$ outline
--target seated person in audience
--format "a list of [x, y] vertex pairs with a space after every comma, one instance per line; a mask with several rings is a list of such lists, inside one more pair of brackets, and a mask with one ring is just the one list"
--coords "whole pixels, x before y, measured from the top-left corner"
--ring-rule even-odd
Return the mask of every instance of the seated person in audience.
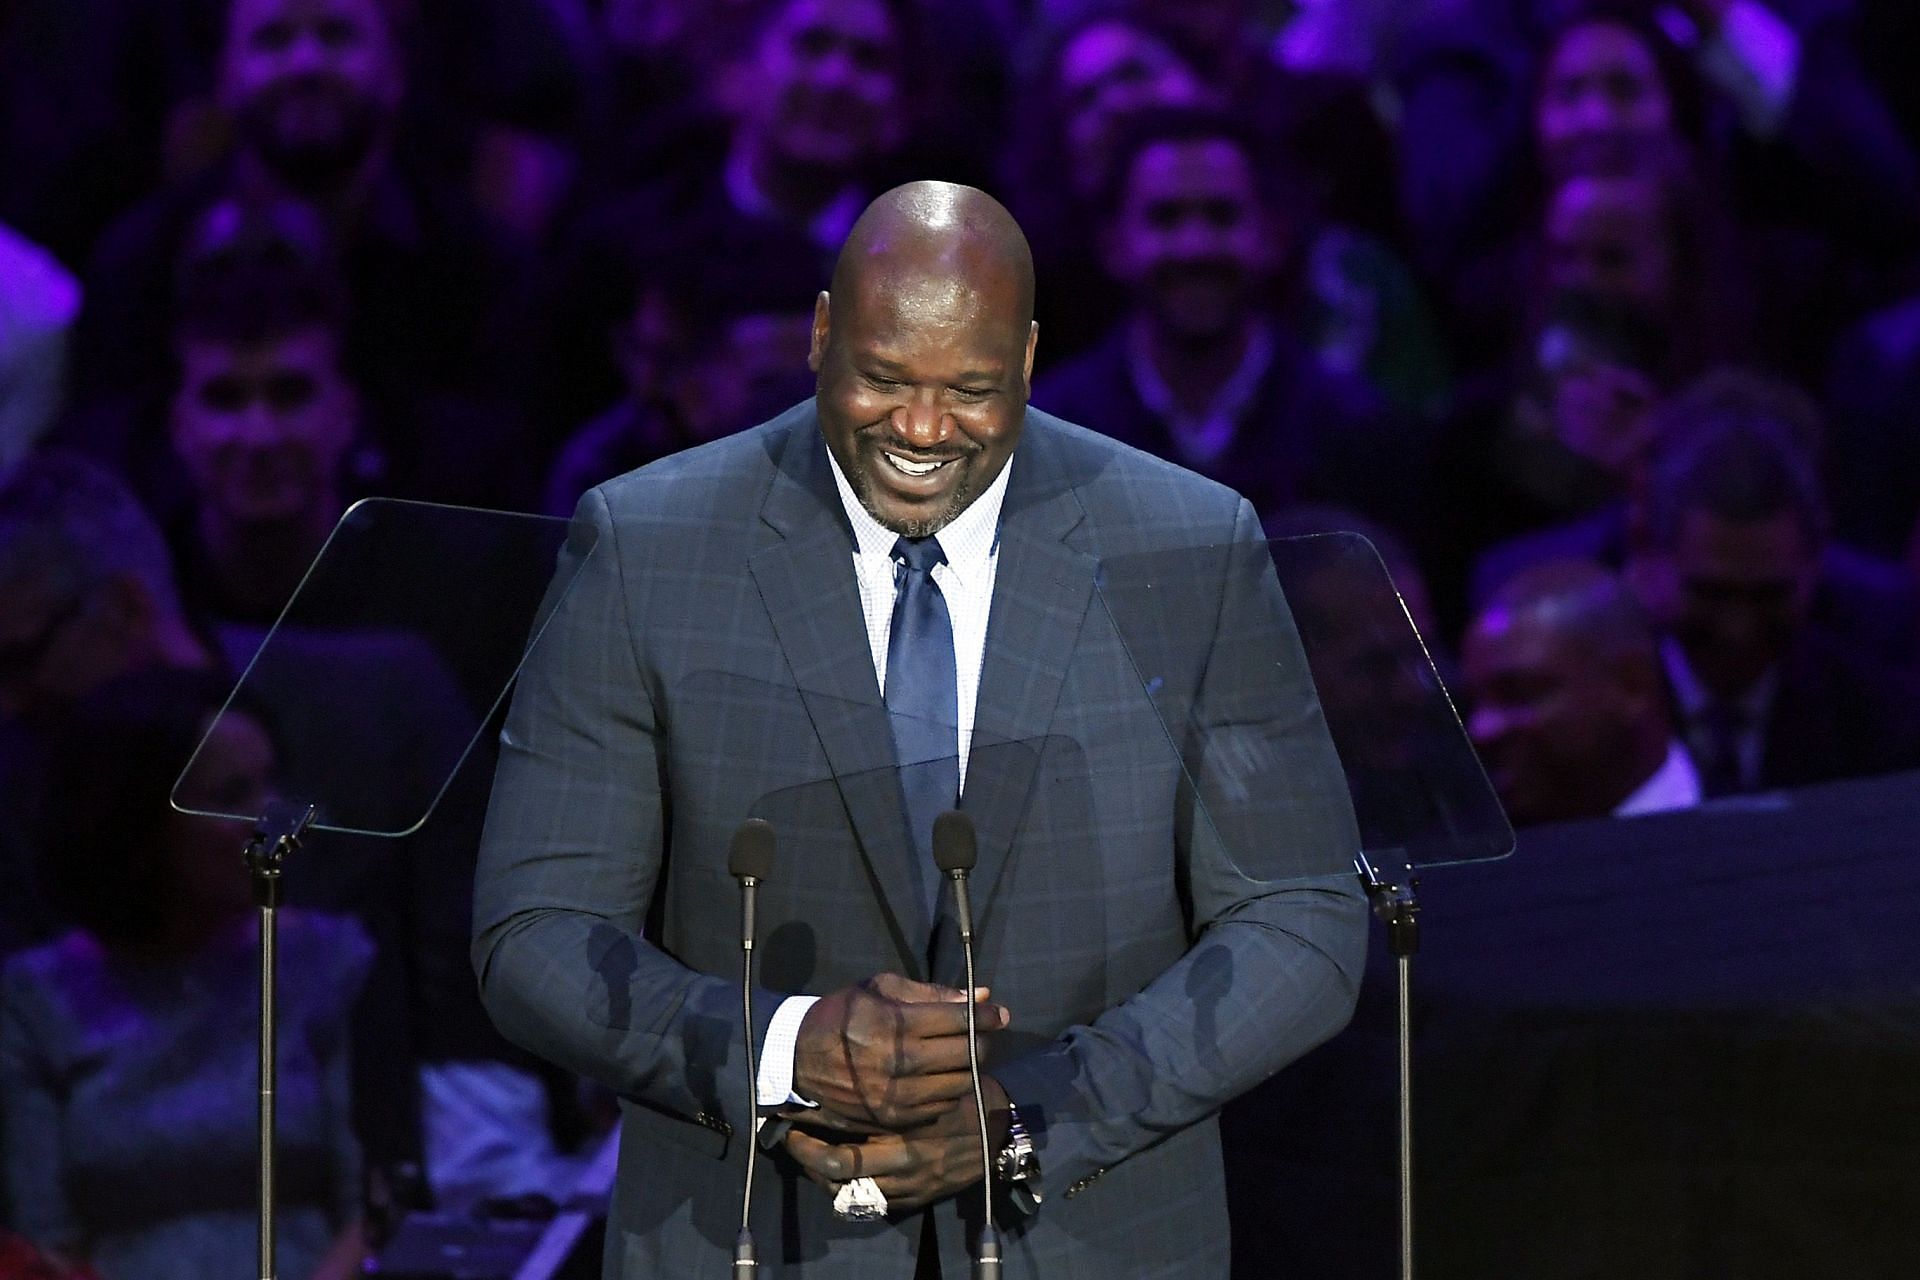
[[[77, 928], [5, 963], [0, 1011], [0, 1149], [14, 1225], [31, 1240], [89, 1261], [105, 1280], [164, 1280], [243, 1274], [256, 1258], [258, 927], [241, 850], [248, 825], [175, 813], [168, 804], [174, 783], [227, 697], [227, 682], [202, 673], [158, 670], [113, 682], [73, 707], [53, 750], [41, 863], [48, 890]], [[286, 908], [281, 914], [277, 1114], [278, 1274], [344, 1280], [360, 1269], [361, 1154], [349, 1123], [348, 1018], [372, 961], [371, 943], [352, 919]], [[238, 706], [220, 717], [179, 797], [184, 806], [257, 813], [272, 785], [274, 746], [261, 716]]]
[[1121, 144], [1100, 239], [1109, 271], [1129, 290], [1130, 307], [1097, 345], [1035, 382], [1033, 404], [1234, 486], [1265, 515], [1299, 501], [1337, 501], [1402, 529], [1419, 527], [1427, 447], [1411, 425], [1393, 416], [1363, 383], [1326, 373], [1281, 318], [1275, 290], [1302, 229], [1289, 220], [1288, 196], [1252, 138], [1230, 117], [1201, 109], [1152, 113], [1135, 119]]
[[548, 480], [543, 508], [553, 515], [570, 515], [581, 494], [593, 485], [684, 448], [757, 424], [812, 392], [812, 379], [805, 369], [812, 324], [811, 301], [817, 289], [810, 264], [793, 258], [729, 255], [713, 258], [693, 250], [660, 252], [633, 266], [616, 286], [622, 299], [608, 304], [620, 318], [611, 326], [610, 345], [626, 387], [618, 402], [581, 428], [564, 444]]
[[170, 537], [183, 598], [190, 612], [202, 618], [269, 625], [279, 616], [345, 508], [349, 452], [362, 436], [361, 398], [344, 363], [342, 302], [326, 282], [261, 275], [239, 287], [188, 287], [173, 329], [179, 376], [171, 406], [170, 441], [188, 479], [193, 500], [189, 514], [174, 522]]
[[43, 898], [33, 876], [33, 827], [46, 792], [44, 734], [57, 725], [68, 704], [121, 674], [152, 667], [209, 668], [214, 650], [187, 620], [180, 606], [165, 542], [118, 478], [80, 457], [36, 453], [19, 463], [0, 480], [0, 884], [0, 954], [49, 938], [61, 922]]
[[624, 379], [605, 357], [607, 327], [627, 317], [606, 307], [606, 281], [639, 279], [671, 251], [721, 265], [732, 259], [777, 264], [782, 272], [806, 271], [805, 298], [826, 287], [832, 260], [854, 219], [872, 196], [899, 181], [940, 169], [944, 158], [908, 145], [920, 124], [938, 113], [918, 76], [909, 89], [909, 68], [919, 67], [908, 7], [882, 0], [777, 0], [760, 8], [749, 39], [725, 58], [709, 87], [719, 119], [699, 118], [683, 127], [679, 143], [664, 149], [637, 188], [601, 202], [583, 214], [546, 293], [542, 312], [549, 316], [542, 427], [555, 445], [621, 392]]
[[[1669, 445], [1712, 423], [1753, 423], [1786, 436], [1817, 467], [1830, 439], [1825, 419], [1812, 399], [1792, 384], [1744, 369], [1721, 369], [1703, 375], [1649, 412], [1644, 444], [1619, 479], [1622, 492], [1644, 496], [1651, 459]], [[1920, 593], [1893, 562], [1830, 537], [1823, 548], [1809, 616], [1824, 629], [1874, 657], [1910, 669], [1920, 655]], [[1471, 580], [1469, 606], [1477, 612], [1506, 579], [1533, 564], [1564, 557], [1585, 558], [1619, 571], [1626, 563], [1630, 529], [1641, 517], [1641, 502], [1625, 495], [1598, 507], [1590, 514], [1496, 544], [1477, 559]]]
[[1816, 466], [1803, 444], [1772, 423], [1736, 417], [1704, 420], [1661, 449], [1647, 476], [1644, 506], [1630, 525], [1627, 576], [1660, 634], [1660, 650], [1679, 724], [1709, 796], [1882, 772], [1920, 765], [1920, 701], [1907, 677], [1848, 644], [1811, 616], [1831, 523]]
[[[548, 1134], [542, 1082], [508, 1052], [480, 1008], [467, 960], [468, 915], [481, 802], [457, 781], [425, 829], [400, 841], [317, 833], [286, 887], [290, 903], [355, 915], [381, 944], [377, 967], [354, 1013], [357, 1039], [382, 1046], [380, 1055], [355, 1059], [358, 1129], [374, 1172], [404, 1200], [422, 1171], [437, 1190], [462, 1201], [529, 1190], [558, 1166]], [[0, 784], [0, 951], [47, 940], [67, 922], [34, 888], [35, 836], [46, 806], [48, 739], [58, 734], [74, 703], [121, 676], [159, 670], [235, 673], [252, 658], [261, 636], [258, 626], [206, 624], [185, 612], [162, 532], [118, 477], [77, 456], [44, 454], [28, 458], [0, 484]], [[441, 665], [391, 637], [282, 636], [279, 662], [261, 664], [248, 684], [276, 721], [285, 775], [318, 794], [338, 795], [371, 779], [437, 786], [465, 736], [448, 749], [449, 732], [472, 734], [472, 717], [449, 709], [461, 697]], [[325, 695], [316, 695], [315, 672], [327, 672]], [[438, 1159], [426, 1161], [429, 1125]]]
[[1625, 816], [1693, 806], [1701, 800], [1700, 778], [1685, 747], [1675, 738], [1655, 636], [1637, 604], [1616, 576], [1590, 562], [1560, 561], [1537, 565], [1506, 583], [1470, 626], [1462, 647], [1462, 684], [1469, 733], [1513, 823], [1519, 825], [1611, 815]]
[[1042, 370], [1095, 342], [1124, 295], [1105, 273], [1085, 230], [1101, 215], [1101, 189], [1115, 161], [1115, 147], [1128, 120], [1146, 110], [1221, 102], [1199, 70], [1199, 57], [1173, 29], [1126, 3], [1091, 5], [1047, 34], [1020, 86], [1016, 112], [1023, 125], [1011, 138], [1003, 159], [1003, 187], [1033, 247], [1039, 277], [1049, 283], [1036, 298], [1036, 318], [1049, 337], [1041, 347], [1037, 367]]
[[224, 239], [227, 225], [285, 205], [304, 205], [345, 286], [354, 318], [345, 360], [372, 397], [401, 404], [429, 391], [492, 400], [525, 390], [517, 376], [524, 345], [508, 341], [504, 301], [524, 288], [523, 263], [454, 187], [412, 160], [401, 125], [403, 58], [382, 0], [228, 0], [219, 73], [221, 103], [233, 119], [234, 151], [224, 162], [189, 183], [157, 194], [126, 214], [102, 238], [90, 267], [74, 342], [75, 408], [61, 439], [126, 471], [149, 506], [169, 519], [167, 474], [149, 475], [143, 467], [157, 458], [141, 448], [164, 439], [171, 358], [169, 325], [183, 255]]
[[1574, 172], [1597, 172], [1650, 137], [1682, 142], [1733, 184], [1735, 214], [1744, 225], [1814, 232], [1832, 262], [1888, 266], [1910, 259], [1920, 199], [1920, 163], [1866, 74], [1843, 5], [1783, 3], [1779, 0], [1679, 0], [1669, 6], [1622, 0], [1470, 0], [1438, 7], [1408, 44], [1396, 82], [1401, 101], [1404, 204], [1422, 247], [1421, 264], [1450, 281], [1471, 258], [1510, 235], [1528, 193]]

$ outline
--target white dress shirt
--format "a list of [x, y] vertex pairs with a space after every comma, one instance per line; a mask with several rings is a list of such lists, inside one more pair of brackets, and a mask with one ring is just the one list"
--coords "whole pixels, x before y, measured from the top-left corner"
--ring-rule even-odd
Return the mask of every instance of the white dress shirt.
[[[997, 563], [999, 521], [1012, 465], [1011, 459], [991, 485], [935, 536], [948, 561], [933, 568], [932, 576], [946, 602], [953, 633], [958, 701], [957, 754], [960, 788], [964, 788]], [[860, 503], [837, 461], [829, 452], [835, 484], [854, 534], [853, 566], [878, 686], [885, 696], [888, 645], [896, 587], [896, 564], [891, 553], [899, 535], [883, 527]], [[792, 1092], [797, 1033], [802, 1019], [817, 997], [797, 996], [783, 1000], [771, 1021], [759, 1063], [757, 1093], [761, 1106], [811, 1105]]]
[[1700, 804], [1703, 797], [1701, 781], [1696, 768], [1684, 745], [1677, 740], [1671, 740], [1662, 765], [1613, 810], [1613, 816], [1622, 817], [1664, 812], [1694, 807]]

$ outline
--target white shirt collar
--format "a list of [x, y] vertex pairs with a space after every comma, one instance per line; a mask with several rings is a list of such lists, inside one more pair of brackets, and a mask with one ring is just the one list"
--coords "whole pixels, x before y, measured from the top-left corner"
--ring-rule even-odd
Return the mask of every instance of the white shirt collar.
[[[983, 580], [997, 544], [999, 521], [1014, 460], [1010, 458], [994, 481], [935, 537], [947, 558], [946, 568], [963, 583], [970, 586]], [[836, 487], [853, 531], [859, 555], [891, 561], [893, 547], [900, 535], [882, 526], [860, 502], [831, 449], [827, 450]]]
[[1614, 809], [1614, 816], [1623, 817], [1695, 807], [1703, 800], [1701, 782], [1690, 755], [1677, 739], [1669, 742], [1666, 758], [1658, 769]]

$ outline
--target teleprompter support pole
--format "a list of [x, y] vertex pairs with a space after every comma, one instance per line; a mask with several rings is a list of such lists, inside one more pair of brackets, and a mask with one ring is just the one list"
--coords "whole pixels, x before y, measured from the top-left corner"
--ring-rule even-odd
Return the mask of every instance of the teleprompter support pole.
[[286, 857], [298, 848], [302, 838], [318, 815], [315, 805], [275, 801], [253, 829], [244, 854], [251, 878], [254, 900], [259, 912], [260, 1006], [258, 1061], [259, 1100], [258, 1135], [259, 1276], [264, 1280], [275, 1280], [275, 1093], [277, 1077], [277, 912], [281, 902], [282, 872]]
[[1411, 998], [1411, 960], [1419, 949], [1418, 882], [1411, 864], [1402, 857], [1396, 859], [1400, 869], [1383, 874], [1362, 854], [1356, 858], [1356, 869], [1375, 913], [1387, 925], [1389, 949], [1395, 960], [1397, 981], [1398, 1079], [1399, 1130], [1398, 1139], [1399, 1274], [1402, 1280], [1413, 1280], [1414, 1224]]

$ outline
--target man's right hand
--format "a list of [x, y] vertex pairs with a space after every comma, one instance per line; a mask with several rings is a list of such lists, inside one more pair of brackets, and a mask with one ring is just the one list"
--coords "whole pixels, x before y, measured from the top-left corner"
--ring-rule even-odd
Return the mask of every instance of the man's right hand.
[[[793, 1091], [819, 1106], [806, 1117], [809, 1124], [865, 1134], [905, 1131], [938, 1118], [971, 1093], [966, 1034], [966, 994], [960, 990], [922, 983], [889, 972], [821, 998], [805, 1014], [797, 1035]], [[1005, 1007], [984, 1003], [987, 992], [982, 987], [976, 1017], [980, 1033], [1003, 1029], [1011, 1018]]]

